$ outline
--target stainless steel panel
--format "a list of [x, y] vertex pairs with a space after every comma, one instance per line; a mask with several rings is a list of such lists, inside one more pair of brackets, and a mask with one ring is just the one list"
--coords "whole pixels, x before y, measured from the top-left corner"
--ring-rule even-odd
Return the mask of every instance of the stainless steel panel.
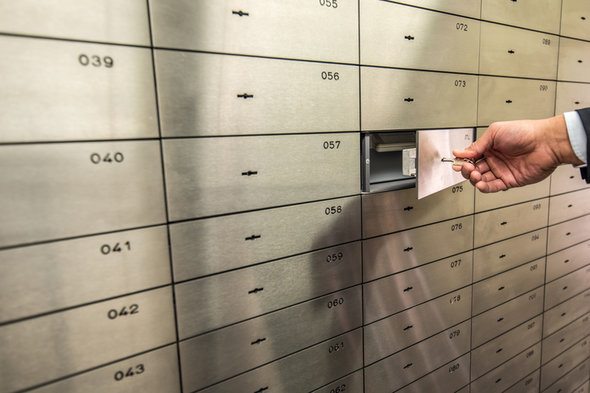
[[464, 322], [434, 336], [405, 350], [371, 365], [365, 368], [365, 393], [392, 392], [436, 369], [451, 360], [460, 356], [469, 350], [469, 344], [470, 326], [469, 322]]
[[[185, 341], [180, 343], [180, 362], [182, 366], [184, 389], [192, 391], [200, 389], [304, 348], [358, 327], [362, 324], [361, 288], [359, 286], [333, 294], [253, 319]], [[179, 337], [184, 338], [188, 334], [181, 318], [179, 324]]]
[[539, 230], [528, 233], [474, 250], [474, 282], [502, 272], [527, 262], [544, 256], [546, 251], [547, 229], [544, 228]]
[[471, 393], [497, 393], [505, 391], [524, 376], [529, 374], [534, 370], [539, 367], [540, 359], [541, 345], [537, 344], [511, 359], [482, 377], [475, 381], [471, 385]]
[[403, 310], [471, 283], [472, 267], [472, 253], [468, 252], [427, 265], [413, 269], [364, 284], [364, 300], [365, 324]]
[[590, 40], [590, 27], [588, 23], [589, 19], [588, 16], [590, 13], [590, 4], [584, 0], [563, 0], [562, 9], [562, 13], [561, 34], [565, 36]]
[[586, 314], [585, 316], [579, 318], [570, 324], [561, 329], [543, 340], [543, 351], [542, 355], [543, 363], [546, 363], [568, 348], [588, 334], [590, 327], [590, 315]]
[[588, 241], [547, 256], [547, 263], [546, 282], [552, 281], [561, 276], [578, 269], [590, 263], [589, 254], [590, 256], [590, 241]]
[[227, 392], [227, 393], [264, 391], [281, 392], [310, 391], [328, 383], [362, 367], [362, 345], [361, 328], [343, 335], [336, 337], [307, 349], [289, 356], [206, 389], [202, 392], [210, 393]]
[[555, 170], [551, 177], [551, 186], [550, 195], [555, 195], [584, 188], [590, 186], [581, 177], [580, 170], [570, 165], [562, 165]]
[[454, 360], [399, 391], [396, 393], [422, 393], [426, 392], [447, 393], [453, 393], [463, 386], [469, 383], [469, 368], [470, 366], [469, 353], [455, 360]]
[[590, 227], [590, 214], [582, 217], [568, 221], [549, 227], [548, 234], [548, 244], [547, 251], [549, 254], [564, 249], [573, 245], [587, 240], [590, 236], [586, 228]]
[[[557, 73], [559, 38], [558, 36], [510, 27], [492, 23], [483, 22], [481, 26], [480, 73], [484, 74], [549, 79], [555, 79]], [[539, 14], [548, 15], [548, 10], [543, 8], [539, 8]], [[540, 7], [536, 2], [535, 7]], [[554, 0], [553, 3], [558, 6]]]
[[583, 293], [578, 295], [571, 299], [545, 312], [544, 317], [544, 325], [543, 336], [546, 337], [560, 329], [564, 326], [575, 320], [590, 311], [590, 290], [588, 290]]
[[173, 342], [175, 338], [174, 318], [171, 288], [163, 288], [70, 310], [0, 327], [0, 391], [13, 391], [30, 387], [94, 367], [115, 360]]
[[550, 200], [549, 225], [564, 221], [590, 213], [590, 207], [587, 202], [590, 198], [590, 189], [584, 189], [578, 191], [551, 197]]
[[545, 389], [580, 363], [590, 355], [590, 351], [589, 338], [587, 337], [577, 343], [572, 347], [551, 361], [542, 366], [541, 371], [541, 389]]
[[410, 309], [401, 313], [365, 326], [364, 331], [365, 364], [369, 364], [374, 362], [465, 320], [470, 318], [471, 288], [464, 288]]
[[155, 54], [162, 132], [166, 136], [261, 134], [293, 132], [355, 131], [359, 129], [359, 70], [357, 66], [351, 66], [196, 53], [157, 50]]
[[380, 1], [362, 1], [360, 11], [360, 43], [361, 63], [367, 65], [376, 65], [417, 69], [425, 69], [457, 72], [478, 73], [480, 22], [477, 20]]
[[506, 191], [494, 193], [483, 193], [479, 192], [475, 193], [475, 211], [479, 212], [483, 211], [520, 203], [549, 196], [550, 181], [548, 177], [546, 180], [526, 187], [519, 187], [510, 189]]
[[[150, 50], [140, 48], [3, 36], [0, 40], [3, 55], [0, 59], [0, 90], [4, 92], [0, 97], [0, 126], [2, 130], [0, 142], [13, 142], [139, 138], [157, 137], [158, 133], [153, 71]], [[6, 16], [1, 10], [8, 2], [3, 0], [0, 6], [0, 19]], [[37, 8], [42, 15], [45, 4]], [[33, 5], [33, 1], [26, 0], [27, 4]], [[28, 14], [26, 18], [17, 19], [29, 21]], [[96, 9], [97, 5], [87, 9]]]
[[482, 19], [512, 25], [523, 27], [550, 33], [559, 34], [561, 11], [561, 1], [549, 0], [522, 0], [518, 1], [492, 0], [483, 0], [481, 15]]
[[290, 258], [209, 277], [176, 285], [176, 304], [179, 320], [194, 335], [272, 311], [318, 296], [361, 283], [361, 250], [360, 243], [356, 242]]
[[317, 2], [302, 3], [297, 0], [286, 0], [278, 4], [272, 0], [221, 1], [211, 0], [151, 0], [150, 5], [155, 46], [163, 47], [193, 49], [207, 51], [330, 61], [354, 63], [358, 62], [358, 11], [357, 2], [349, 1], [328, 2], [321, 4]]
[[437, 259], [463, 252], [472, 248], [473, 216], [467, 216], [427, 226], [363, 241], [364, 280], [367, 281], [424, 264]]
[[590, 265], [589, 265], [580, 269], [558, 279], [546, 285], [545, 308], [548, 309], [586, 289], [590, 286]]
[[475, 348], [489, 340], [515, 327], [541, 313], [543, 309], [543, 288], [538, 288], [519, 297], [509, 302], [496, 307], [472, 319], [473, 336], [472, 341], [472, 348]]
[[504, 392], [505, 393], [539, 393], [540, 375], [540, 370], [536, 370]]
[[531, 119], [540, 119], [554, 116], [554, 111], [556, 91], [556, 82], [522, 79], [479, 76], [478, 114], [477, 125], [482, 126], [487, 126], [497, 121], [514, 120], [526, 118]]
[[559, 48], [559, 63], [558, 80], [565, 81], [590, 82], [589, 71], [590, 73], [590, 55], [588, 54], [590, 50], [590, 43], [581, 41], [564, 38], [561, 38]]
[[214, 215], [330, 198], [359, 193], [360, 175], [359, 134], [326, 134], [298, 136], [214, 138], [178, 139], [164, 141], [163, 146], [170, 220], [176, 220]]
[[17, 145], [0, 147], [0, 215], [3, 219], [3, 224], [0, 228], [0, 247], [5, 246], [136, 227], [165, 222], [161, 162], [158, 142], [136, 142], [73, 143], [69, 144]]
[[526, 322], [512, 330], [489, 342], [472, 351], [471, 366], [471, 379], [475, 380], [497, 366], [505, 362], [525, 349], [540, 341], [542, 336], [542, 315]]
[[473, 285], [473, 307], [472, 311], [474, 315], [484, 311], [539, 286], [543, 285], [545, 273], [545, 257], [532, 262], [487, 279]]
[[180, 393], [180, 387], [176, 346], [173, 345], [134, 357], [79, 375], [34, 390], [35, 393], [93, 392], [132, 393], [140, 392], [153, 393]]
[[313, 393], [345, 393], [343, 392], [352, 393], [363, 393], [363, 373], [361, 369], [348, 376], [340, 379], [312, 392]]
[[426, 198], [417, 200], [417, 188], [373, 194], [366, 194], [362, 196], [363, 238], [376, 236], [413, 227], [427, 224], [473, 213], [473, 201], [474, 189], [467, 182], [441, 191]]
[[563, 392], [578, 393], [577, 387], [580, 387], [580, 385], [584, 385], [584, 381], [588, 381], [589, 370], [590, 366], [590, 362], [588, 360], [575, 367], [572, 371], [571, 371], [557, 381], [549, 388], [542, 393], [565, 393]]
[[174, 267], [175, 280], [182, 280], [249, 265], [259, 262], [282, 257], [359, 239], [361, 235], [360, 214], [360, 197], [350, 197], [300, 205], [174, 224], [170, 226], [171, 243]]
[[479, 18], [481, 9], [481, 2], [478, 0], [400, 0], [399, 3], [403, 3], [411, 5], [414, 5], [430, 9], [438, 10], [453, 13], [455, 14], [469, 16], [475, 18]]
[[25, 0], [16, 2], [8, 0], [0, 0], [0, 31], [6, 33], [44, 36], [140, 45], [150, 45], [147, 6], [147, 2], [140, 0], [136, 0], [121, 2], [114, 0], [108, 0], [98, 3], [91, 0], [77, 0], [71, 1], [50, 0], [39, 2], [32, 0]]
[[361, 116], [362, 130], [384, 130], [407, 129], [463, 127], [475, 124], [477, 100], [477, 77], [472, 75], [452, 74], [365, 67], [361, 67], [361, 80], [362, 84], [361, 97]]
[[548, 198], [545, 198], [500, 209], [476, 214], [475, 219], [474, 241], [475, 247], [478, 247], [519, 234], [543, 227], [547, 225], [547, 219], [549, 203]]
[[[556, 114], [583, 108], [590, 106], [590, 85], [586, 84], [575, 83], [557, 82], [556, 107]], [[578, 172], [578, 178], [580, 178], [578, 169], [570, 166], [566, 166]]]
[[18, 299], [18, 301], [0, 301], [0, 322], [4, 322], [120, 295], [167, 284], [171, 281], [166, 227], [156, 227], [85, 238], [0, 251], [0, 299]]

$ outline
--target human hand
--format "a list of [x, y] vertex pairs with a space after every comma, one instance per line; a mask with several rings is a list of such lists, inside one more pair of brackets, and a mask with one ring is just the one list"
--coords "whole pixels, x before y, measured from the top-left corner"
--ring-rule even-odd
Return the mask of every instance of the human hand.
[[479, 139], [463, 151], [452, 151], [457, 158], [467, 158], [477, 162], [473, 164], [466, 162], [461, 165], [454, 165], [453, 170], [458, 171], [478, 189], [484, 193], [501, 191], [538, 182], [550, 175], [560, 164], [567, 163], [580, 166], [582, 162], [577, 158], [570, 145], [564, 118], [560, 115], [549, 119], [512, 121], [493, 123]]

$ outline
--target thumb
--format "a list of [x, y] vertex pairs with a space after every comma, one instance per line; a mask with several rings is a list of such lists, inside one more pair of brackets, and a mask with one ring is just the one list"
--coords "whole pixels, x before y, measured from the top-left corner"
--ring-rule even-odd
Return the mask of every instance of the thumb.
[[484, 156], [486, 152], [490, 149], [493, 143], [493, 139], [492, 132], [486, 132], [479, 139], [474, 142], [469, 146], [463, 150], [453, 150], [454, 157], [463, 158], [476, 159]]

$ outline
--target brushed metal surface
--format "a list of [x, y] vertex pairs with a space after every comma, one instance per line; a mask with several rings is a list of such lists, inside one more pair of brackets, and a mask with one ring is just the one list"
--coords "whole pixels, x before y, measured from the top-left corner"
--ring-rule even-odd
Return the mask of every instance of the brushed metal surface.
[[477, 380], [471, 383], [471, 393], [501, 393], [534, 370], [539, 367], [541, 355], [541, 344], [539, 343], [529, 348]]
[[464, 288], [412, 308], [400, 313], [370, 324], [364, 327], [365, 364], [369, 364], [374, 362], [465, 320], [470, 318], [471, 288]]
[[548, 362], [583, 338], [588, 334], [590, 327], [590, 314], [586, 314], [543, 340], [543, 350], [542, 354], [543, 364]]
[[551, 184], [550, 195], [555, 195], [572, 191], [578, 190], [583, 188], [590, 187], [581, 177], [579, 169], [569, 165], [562, 165], [555, 170], [551, 176]]
[[397, 3], [402, 3], [451, 13], [468, 16], [475, 18], [479, 18], [481, 9], [481, 1], [477, 0], [401, 0]]
[[311, 391], [362, 367], [362, 336], [361, 328], [343, 335], [339, 336], [279, 360], [216, 385], [202, 391], [208, 393], [227, 392], [227, 393], [260, 391], [284, 392]]
[[86, 392], [135, 393], [137, 392], [156, 393], [180, 393], [180, 386], [176, 345], [172, 345], [141, 355], [137, 356], [112, 364], [33, 390], [36, 393], [63, 393]]
[[422, 393], [426, 392], [437, 393], [455, 393], [463, 386], [469, 384], [469, 369], [470, 365], [469, 354], [466, 354], [461, 357], [450, 362], [413, 383], [396, 392], [399, 393]]
[[363, 371], [359, 370], [346, 377], [342, 378], [312, 392], [313, 393], [338, 393], [342, 392], [353, 393], [363, 393]]
[[[577, 366], [557, 381], [542, 393], [561, 393], [565, 392], [578, 393], [587, 392], [587, 386], [588, 385], [583, 382], [588, 380], [590, 365], [590, 361], [586, 360], [586, 361]], [[578, 386], [581, 389], [586, 389], [586, 390], [578, 390]]]
[[540, 370], [538, 369], [518, 382], [510, 388], [503, 393], [538, 393], [540, 386]]
[[581, 190], [556, 196], [552, 196], [550, 199], [549, 225], [551, 225], [590, 213], [590, 206], [586, 203], [590, 198], [590, 188]]
[[277, 3], [272, 0], [255, 1], [215, 0], [151, 0], [150, 6], [154, 39], [154, 45], [159, 47], [178, 48], [218, 52], [354, 63], [358, 63], [358, 3], [353, 1], [337, 1], [337, 7], [320, 4], [316, 2], [301, 3], [297, 0], [288, 0]]
[[460, 74], [453, 74], [365, 67], [361, 67], [361, 125], [362, 130], [388, 130], [463, 127], [474, 125], [476, 120], [477, 94], [477, 76]]
[[473, 285], [473, 306], [472, 313], [475, 315], [520, 295], [537, 287], [543, 285], [545, 273], [545, 257], [534, 261], [479, 282]]
[[478, 281], [520, 265], [529, 261], [543, 257], [546, 251], [547, 229], [543, 228], [536, 231], [531, 232], [480, 248], [474, 250], [474, 282]]
[[71, 1], [50, 0], [39, 2], [32, 0], [15, 1], [3, 0], [0, 3], [0, 32], [7, 33], [44, 36], [140, 45], [150, 45], [147, 6], [147, 2], [140, 0], [136, 0], [121, 2], [114, 0], [108, 0], [98, 3], [91, 0]]
[[472, 341], [472, 348], [475, 348], [495, 337], [515, 327], [541, 313], [543, 309], [543, 288], [541, 287], [518, 297], [511, 301], [496, 307], [472, 319], [473, 334]]
[[156, 227], [124, 232], [0, 251], [0, 299], [18, 299], [18, 301], [0, 301], [0, 323], [16, 319], [129, 293], [170, 283], [170, 267], [166, 227]]
[[544, 317], [544, 323], [543, 336], [546, 337], [560, 329], [566, 325], [582, 316], [590, 311], [590, 289], [572, 298], [545, 312]]
[[[343, 196], [358, 193], [360, 181], [359, 134], [326, 134], [321, 135], [254, 137], [179, 139], [163, 141], [167, 193], [170, 219], [175, 220], [208, 216]], [[329, 149], [330, 143], [338, 148]]]
[[590, 355], [590, 338], [586, 337], [578, 342], [566, 351], [554, 359], [542, 366], [541, 371], [541, 389], [545, 389], [548, 387], [584, 360]]
[[590, 279], [590, 264], [564, 276], [550, 283], [546, 284], [545, 309], [549, 309], [567, 299], [581, 292], [589, 287]]
[[[483, 74], [546, 79], [555, 79], [557, 72], [559, 40], [558, 36], [510, 27], [492, 23], [481, 22], [480, 66], [479, 72]], [[548, 9], [543, 9], [539, 14], [548, 15]], [[538, 7], [537, 2], [534, 7]]]
[[[362, 324], [361, 288], [358, 286], [347, 290], [335, 293], [304, 303], [290, 307], [216, 331], [181, 342], [179, 348], [184, 390], [191, 391], [198, 390], [253, 368], [358, 327]], [[185, 337], [187, 333], [181, 318], [179, 324], [179, 338]]]
[[590, 40], [590, 29], [588, 25], [588, 15], [590, 15], [590, 4], [584, 0], [562, 0], [562, 13], [561, 34], [565, 36]]
[[[556, 109], [555, 113], [562, 113], [584, 108], [590, 106], [590, 88], [587, 84], [560, 82], [557, 83], [556, 104]], [[572, 173], [579, 170], [568, 165], [568, 168], [572, 169]]]
[[425, 198], [418, 200], [416, 188], [380, 193], [362, 195], [363, 238], [371, 237], [445, 220], [473, 213], [473, 202], [474, 188], [465, 182], [457, 186], [444, 190]]
[[549, 207], [548, 198], [545, 198], [486, 212], [478, 213], [475, 215], [474, 246], [478, 247], [546, 226]]
[[559, 55], [559, 63], [558, 80], [563, 81], [590, 82], [590, 78], [588, 74], [590, 71], [590, 56], [588, 53], [590, 49], [590, 43], [582, 41], [565, 38], [560, 38]]
[[561, 2], [553, 0], [524, 0], [516, 1], [494, 0], [483, 0], [482, 4], [481, 19], [486, 20], [552, 33], [559, 34], [561, 18]]
[[561, 276], [562, 276], [580, 268], [590, 263], [590, 259], [588, 257], [590, 254], [590, 241], [587, 241], [547, 256], [547, 263], [546, 282], [550, 282]]
[[552, 81], [494, 77], [480, 76], [479, 81], [478, 112], [477, 126], [489, 126], [492, 122], [522, 119], [540, 119], [554, 116], [554, 111], [556, 91], [556, 82]]
[[434, 224], [363, 241], [363, 258], [364, 280], [367, 281], [421, 265], [435, 260], [460, 253], [472, 248], [473, 216], [468, 216]]
[[365, 393], [371, 393], [392, 392], [421, 377], [467, 352], [469, 348], [470, 325], [468, 321], [442, 332], [407, 349], [392, 356], [386, 358], [365, 368]]
[[359, 129], [359, 113], [358, 109], [359, 91], [359, 70], [357, 66], [351, 66], [197, 53], [157, 50], [155, 54], [162, 132], [164, 136], [263, 134], [293, 132], [355, 131]]
[[364, 306], [365, 324], [376, 320], [398, 312], [456, 289], [471, 284], [472, 266], [472, 252], [467, 252], [446, 259], [389, 276], [364, 284]]
[[319, 251], [246, 268], [179, 284], [175, 288], [178, 319], [193, 334], [197, 334], [256, 316], [318, 296], [361, 283], [361, 249], [359, 241]]
[[587, 229], [590, 225], [590, 215], [585, 216], [568, 221], [555, 225], [549, 227], [548, 234], [548, 245], [547, 250], [548, 254], [564, 249], [573, 245], [587, 240], [589, 237]]
[[0, 391], [9, 392], [30, 387], [78, 372], [131, 355], [173, 342], [175, 338], [174, 319], [171, 288], [167, 287], [70, 310], [0, 327]]
[[485, 344], [472, 351], [471, 356], [471, 379], [475, 380], [494, 368], [505, 362], [525, 349], [540, 341], [542, 336], [542, 316], [541, 315], [531, 320], [525, 322], [512, 330]]
[[466, 149], [473, 143], [475, 136], [473, 127], [456, 129], [420, 130], [416, 132], [416, 140], [418, 153], [417, 164], [417, 180], [418, 198], [421, 199], [448, 188], [457, 189], [465, 179], [459, 172], [456, 172], [449, 168], [449, 163], [441, 161], [447, 157], [452, 156], [452, 151]]
[[543, 198], [549, 196], [550, 180], [548, 177], [546, 180], [524, 187], [513, 188], [506, 191], [494, 193], [483, 193], [479, 192], [475, 193], [475, 211], [478, 212], [504, 207], [509, 205], [521, 203], [527, 201]]
[[[162, 223], [165, 221], [162, 175], [158, 142], [143, 141], [139, 142], [111, 142], [0, 146], [0, 215], [3, 219], [3, 224], [0, 228], [0, 247], [33, 242]], [[91, 159], [110, 161], [96, 164]], [[115, 158], [123, 159], [116, 163]]]
[[[149, 49], [15, 37], [1, 36], [0, 41], [3, 55], [0, 59], [0, 71], [4, 77], [0, 79], [0, 90], [4, 92], [0, 97], [0, 126], [2, 130], [0, 142], [15, 142], [146, 138], [158, 136], [157, 118], [151, 55]], [[0, 6], [0, 18], [5, 18], [2, 9], [8, 2], [3, 0]], [[105, 56], [112, 59], [112, 67], [105, 67]], [[93, 66], [99, 61], [102, 66]], [[43, 5], [37, 9], [42, 13]], [[91, 63], [84, 66], [85, 60]], [[90, 12], [95, 6], [87, 8]], [[33, 1], [26, 0], [32, 5]], [[49, 3], [58, 3], [54, 0]]]
[[[253, 212], [175, 224], [170, 226], [170, 231], [175, 280], [184, 280], [235, 268], [247, 266], [256, 263], [360, 239], [361, 234], [360, 213], [360, 197], [345, 198]], [[338, 207], [343, 208], [339, 214]]]
[[362, 1], [360, 8], [360, 48], [361, 64], [386, 66], [403, 68], [424, 69], [457, 72], [478, 73], [480, 22], [472, 19], [381, 1]]

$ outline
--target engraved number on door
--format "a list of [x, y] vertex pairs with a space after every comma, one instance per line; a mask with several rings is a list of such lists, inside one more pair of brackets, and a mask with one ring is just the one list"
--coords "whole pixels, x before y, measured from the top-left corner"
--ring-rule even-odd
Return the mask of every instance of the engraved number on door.
[[342, 384], [336, 387], [331, 389], [330, 392], [331, 393], [341, 393], [346, 391], [347, 384]]
[[326, 260], [327, 263], [336, 263], [340, 261], [344, 258], [344, 256], [343, 252], [336, 252], [327, 255]]
[[114, 377], [115, 381], [120, 381], [126, 378], [129, 378], [134, 376], [139, 375], [145, 372], [145, 368], [144, 364], [139, 364], [133, 367], [130, 367], [126, 370], [119, 370], [115, 372]]
[[340, 351], [344, 349], [344, 342], [342, 341], [335, 344], [330, 345], [328, 351], [330, 353], [332, 353]]
[[112, 153], [92, 153], [90, 156], [90, 160], [93, 164], [110, 163], [121, 163], [125, 160], [123, 153], [119, 152]]
[[338, 8], [338, 4], [337, 0], [319, 0], [319, 5], [324, 7], [333, 8]]
[[129, 306], [123, 306], [122, 308], [118, 309], [110, 309], [107, 313], [107, 317], [112, 320], [119, 318], [137, 314], [139, 313], [139, 305], [137, 304], [132, 304]]
[[103, 255], [107, 255], [115, 253], [122, 253], [127, 251], [131, 251], [131, 245], [130, 241], [127, 241], [123, 243], [118, 242], [111, 244], [104, 244], [100, 247], [100, 251]]
[[109, 56], [90, 55], [84, 54], [80, 54], [78, 57], [79, 64], [85, 67], [91, 66], [96, 68], [100, 67], [109, 68], [114, 68], [114, 59]]
[[326, 207], [324, 211], [325, 215], [332, 215], [339, 214], [343, 212], [343, 209], [341, 205], [336, 205], [338, 206], [334, 206]]
[[338, 72], [324, 71], [321, 72], [321, 77], [323, 80], [334, 81], [338, 81], [340, 78], [340, 76]]

